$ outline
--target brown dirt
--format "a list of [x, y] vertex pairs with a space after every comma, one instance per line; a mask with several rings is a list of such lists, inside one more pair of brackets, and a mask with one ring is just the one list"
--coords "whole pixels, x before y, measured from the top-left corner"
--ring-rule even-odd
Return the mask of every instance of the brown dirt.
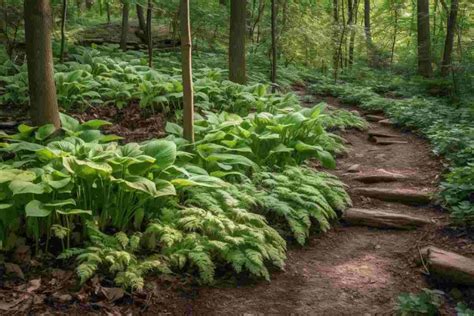
[[[356, 207], [386, 210], [431, 218], [434, 224], [412, 231], [385, 230], [338, 225], [328, 233], [314, 236], [304, 248], [290, 246], [285, 271], [273, 272], [271, 282], [250, 280], [232, 275], [223, 277], [212, 287], [201, 287], [193, 285], [190, 279], [168, 277], [148, 280], [145, 293], [137, 293], [132, 296], [126, 295], [115, 303], [108, 302], [100, 290], [104, 284], [88, 284], [86, 302], [76, 293], [67, 304], [58, 302], [58, 298], [46, 298], [45, 303], [35, 307], [34, 300], [27, 311], [45, 311], [67, 314], [94, 314], [99, 313], [117, 315], [130, 313], [151, 315], [162, 314], [232, 315], [253, 314], [366, 315], [393, 314], [397, 296], [403, 292], [419, 292], [423, 288], [437, 288], [446, 292], [446, 303], [442, 310], [442, 315], [455, 315], [453, 295], [470, 304], [474, 304], [474, 289], [458, 288], [436, 282], [426, 275], [424, 270], [415, 263], [420, 247], [432, 245], [474, 257], [473, 236], [467, 232], [450, 227], [447, 214], [436, 207], [415, 207], [363, 198], [352, 193], [353, 188], [364, 186], [407, 188], [435, 191], [443, 165], [431, 152], [429, 145], [423, 140], [409, 133], [372, 123], [370, 128], [399, 136], [409, 143], [381, 147], [369, 141], [367, 132], [350, 130], [340, 134], [348, 141], [348, 154], [338, 160], [338, 167], [334, 171], [346, 184]], [[354, 164], [359, 164], [361, 172], [381, 169], [413, 176], [409, 181], [367, 185], [352, 181], [346, 170]], [[25, 294], [7, 291], [0, 296], [20, 297]], [[344, 107], [334, 99], [327, 99], [334, 107]], [[100, 118], [105, 113], [94, 113]], [[118, 118], [121, 127], [124, 120]], [[70, 286], [58, 291], [66, 291]]]

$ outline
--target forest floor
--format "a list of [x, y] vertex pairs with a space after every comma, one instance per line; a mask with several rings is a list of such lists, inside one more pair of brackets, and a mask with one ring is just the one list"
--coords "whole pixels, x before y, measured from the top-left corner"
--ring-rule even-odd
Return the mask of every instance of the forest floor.
[[[393, 314], [398, 295], [404, 292], [419, 292], [424, 288], [437, 288], [447, 293], [446, 302], [440, 312], [444, 315], [455, 315], [453, 296], [458, 300], [474, 301], [474, 289], [452, 287], [434, 282], [416, 262], [419, 257], [419, 249], [429, 244], [472, 257], [474, 253], [473, 238], [449, 225], [449, 214], [434, 206], [417, 207], [391, 202], [384, 202], [359, 195], [354, 189], [360, 187], [375, 187], [395, 189], [412, 189], [432, 192], [436, 190], [443, 167], [442, 162], [432, 154], [429, 144], [424, 140], [411, 133], [377, 123], [371, 123], [369, 130], [391, 134], [408, 143], [382, 146], [369, 141], [368, 131], [347, 130], [339, 133], [347, 142], [348, 153], [338, 159], [338, 167], [333, 172], [347, 184], [355, 207], [407, 214], [429, 219], [433, 224], [409, 231], [378, 229], [340, 224], [325, 234], [315, 235], [304, 248], [290, 245], [285, 271], [273, 271], [271, 283], [224, 275], [212, 288], [194, 284], [185, 277], [163, 277], [147, 280], [147, 287], [155, 290], [130, 296], [120, 293], [104, 292], [104, 288], [93, 282], [77, 294], [71, 293], [62, 304], [48, 296], [42, 304], [31, 307], [30, 311], [72, 314], [93, 314], [97, 312], [112, 315], [139, 313], [154, 315], [159, 314], [238, 315], [261, 314], [360, 315]], [[380, 183], [368, 185], [353, 181], [354, 173], [349, 173], [349, 169], [363, 175], [380, 169], [405, 175], [409, 178], [402, 182]], [[133, 122], [138, 114], [132, 108], [127, 113], [90, 113], [84, 118], [124, 116], [117, 120], [126, 125], [131, 122], [130, 130], [137, 130]], [[138, 139], [147, 134], [158, 136], [163, 127], [162, 118], [153, 116], [149, 126], [134, 136]], [[340, 104], [338, 100], [330, 97], [316, 96], [314, 101], [324, 101], [335, 108], [356, 109]], [[73, 284], [72, 272], [67, 272], [69, 283]], [[65, 284], [60, 286], [65, 290], [69, 287]], [[119, 295], [120, 299], [114, 300], [115, 294]]]

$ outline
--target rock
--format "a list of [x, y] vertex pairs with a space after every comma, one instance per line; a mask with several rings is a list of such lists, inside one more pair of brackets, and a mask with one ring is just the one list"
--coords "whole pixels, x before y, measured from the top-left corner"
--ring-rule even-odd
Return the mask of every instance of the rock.
[[378, 121], [378, 123], [384, 126], [392, 126], [395, 124], [388, 119], [386, 119]]
[[369, 114], [365, 116], [368, 121], [374, 122], [378, 122], [382, 120], [385, 120], [385, 117], [377, 115]]
[[386, 211], [362, 209], [358, 208], [349, 208], [343, 214], [342, 219], [346, 222], [352, 225], [359, 225], [380, 228], [389, 228], [409, 230], [432, 223], [427, 219], [401, 214], [386, 212]]
[[372, 137], [376, 144], [381, 145], [401, 144], [408, 144], [408, 142], [406, 141], [389, 139], [382, 137]]
[[446, 251], [437, 247], [429, 246], [420, 250], [421, 257], [423, 258], [424, 263], [432, 275], [444, 281], [451, 283], [470, 286], [474, 286], [474, 259], [463, 256], [453, 252]]
[[358, 173], [360, 170], [360, 166], [359, 164], [355, 164], [351, 166], [347, 169], [348, 174], [349, 173]]
[[374, 198], [385, 201], [396, 202], [412, 205], [426, 205], [431, 203], [432, 199], [432, 192], [423, 192], [418, 190], [404, 189], [397, 189], [375, 188], [355, 188], [353, 192], [367, 197]]
[[388, 172], [384, 170], [375, 171], [377, 172], [358, 175], [353, 177], [353, 180], [365, 183], [389, 182], [402, 181], [406, 180], [410, 177], [405, 176], [405, 175]]

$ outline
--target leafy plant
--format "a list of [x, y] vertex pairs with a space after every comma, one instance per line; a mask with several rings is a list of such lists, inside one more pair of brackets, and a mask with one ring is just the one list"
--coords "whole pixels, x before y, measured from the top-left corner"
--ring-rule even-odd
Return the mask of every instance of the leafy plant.
[[396, 308], [397, 312], [401, 315], [436, 315], [440, 306], [443, 302], [443, 297], [444, 293], [440, 291], [436, 290], [423, 289], [423, 292], [416, 294], [411, 293], [407, 294], [401, 294], [398, 298], [398, 302]]

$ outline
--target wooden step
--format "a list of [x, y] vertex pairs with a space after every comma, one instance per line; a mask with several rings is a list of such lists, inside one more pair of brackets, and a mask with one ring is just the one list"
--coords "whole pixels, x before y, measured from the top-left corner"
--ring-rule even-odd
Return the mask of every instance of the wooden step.
[[429, 246], [420, 250], [420, 254], [423, 260], [424, 265], [434, 277], [438, 278], [446, 282], [463, 285], [474, 286], [474, 259], [463, 256], [453, 252], [446, 251], [437, 247]]
[[408, 142], [406, 141], [400, 140], [388, 139], [384, 137], [373, 137], [374, 140], [376, 144], [380, 145], [384, 145], [401, 144], [408, 144]]
[[426, 205], [431, 203], [432, 199], [432, 192], [426, 192], [418, 190], [406, 189], [399, 189], [377, 188], [355, 188], [352, 192], [368, 197], [378, 199], [383, 201], [396, 202], [411, 205]]
[[365, 116], [366, 120], [372, 122], [378, 122], [382, 120], [385, 120], [385, 117], [378, 115], [369, 114]]
[[378, 121], [378, 123], [384, 126], [392, 126], [395, 124], [388, 119], [386, 119]]
[[358, 208], [349, 208], [343, 214], [342, 219], [347, 223], [353, 225], [357, 225], [380, 228], [388, 228], [408, 230], [409, 229], [414, 229], [431, 223], [430, 220], [422, 218], [410, 216], [405, 214], [391, 213], [386, 211], [362, 209]]
[[369, 130], [368, 133], [369, 137], [379, 137], [394, 138], [401, 137], [398, 135], [392, 134], [382, 131]]
[[404, 181], [410, 178], [406, 175], [388, 172], [384, 170], [378, 170], [374, 172], [356, 175], [352, 177], [352, 180], [358, 181], [364, 183], [368, 183], [389, 182]]

